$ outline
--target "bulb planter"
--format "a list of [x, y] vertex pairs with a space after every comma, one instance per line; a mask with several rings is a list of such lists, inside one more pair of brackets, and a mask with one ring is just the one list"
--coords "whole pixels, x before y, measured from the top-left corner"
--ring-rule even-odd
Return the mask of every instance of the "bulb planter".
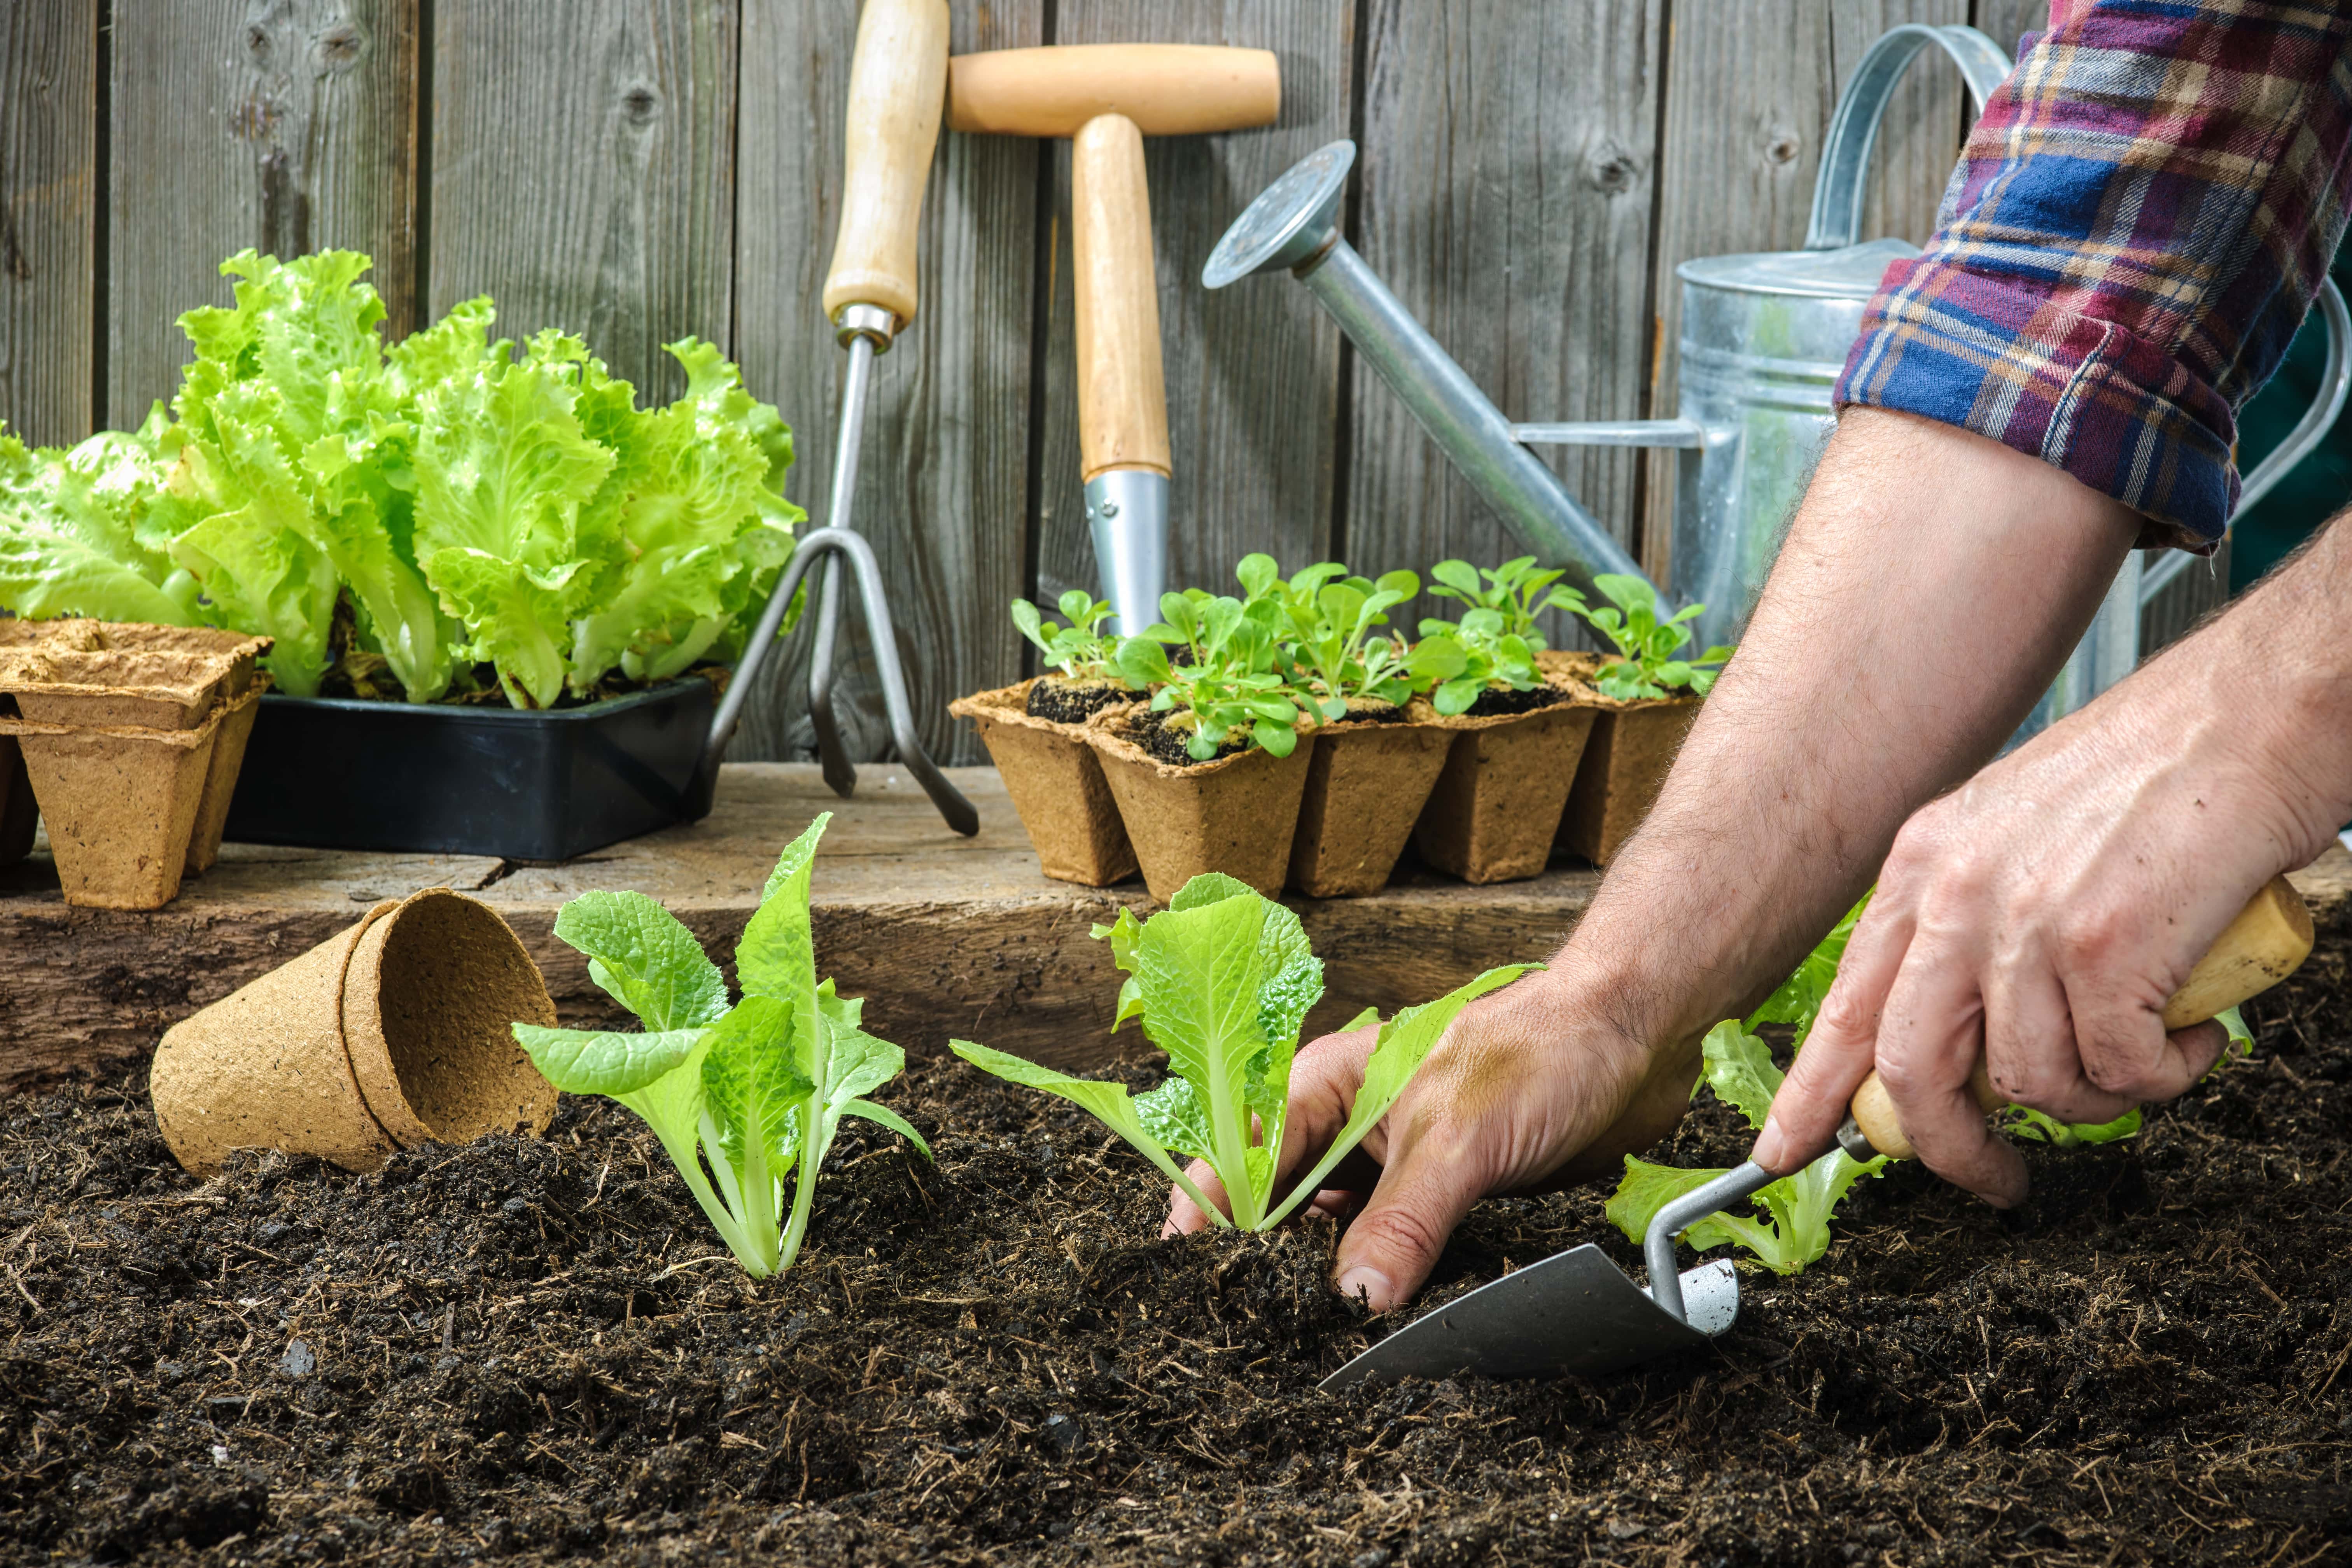
[[1301, 750], [1312, 749], [1288, 864], [1288, 886], [1317, 898], [1364, 896], [1385, 887], [1444, 767], [1455, 735], [1448, 730], [1413, 721], [1402, 711], [1394, 719], [1351, 718], [1325, 724], [1301, 739]]
[[1450, 737], [1444, 763], [1413, 828], [1412, 841], [1419, 857], [1432, 867], [1475, 884], [1530, 879], [1543, 872], [1596, 714], [1580, 685], [1570, 683], [1555, 703], [1515, 714], [1443, 716], [1422, 699], [1412, 705], [1415, 724]]
[[512, 1038], [513, 1019], [552, 1026], [556, 1015], [540, 973], [510, 928], [490, 907], [445, 888], [377, 904], [346, 931], [171, 1027], [157, 1048], [149, 1083], [159, 1126], [176, 1160], [195, 1175], [213, 1174], [234, 1148], [261, 1148], [316, 1155], [350, 1171], [373, 1171], [396, 1150], [430, 1142], [462, 1143], [499, 1129], [544, 1131], [559, 1098]]
[[950, 713], [971, 721], [1000, 774], [1047, 878], [1088, 886], [1106, 887], [1134, 874], [1139, 868], [1136, 854], [1095, 750], [1087, 744], [1087, 724], [1034, 716], [1026, 710], [1041, 677], [1004, 688], [973, 693], [950, 703]]
[[[1620, 700], [1589, 689], [1585, 698], [1598, 711], [1559, 827], [1558, 844], [1600, 867], [1606, 866], [1647, 815], [1704, 700], [1696, 696]], [[1556, 679], [1589, 679], [1604, 660], [1594, 654], [1550, 653], [1539, 656], [1539, 666]]]
[[1139, 706], [1099, 714], [1086, 731], [1125, 826], [1150, 896], [1163, 905], [1192, 877], [1211, 871], [1230, 875], [1270, 898], [1279, 893], [1288, 871], [1294, 837], [1313, 753], [1307, 735], [1286, 759], [1255, 747], [1202, 763], [1178, 767], [1158, 760], [1131, 738], [1131, 727], [1142, 710]]

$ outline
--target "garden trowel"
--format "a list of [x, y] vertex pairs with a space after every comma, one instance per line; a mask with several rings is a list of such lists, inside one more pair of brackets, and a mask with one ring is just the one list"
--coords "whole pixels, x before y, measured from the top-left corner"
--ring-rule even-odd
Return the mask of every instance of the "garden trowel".
[[[1778, 1176], [1749, 1161], [1659, 1210], [1643, 1242], [1650, 1289], [1636, 1285], [1594, 1244], [1579, 1246], [1504, 1277], [1392, 1333], [1323, 1381], [1325, 1390], [1408, 1376], [1435, 1379], [1465, 1373], [1501, 1379], [1576, 1374], [1599, 1376], [1675, 1352], [1701, 1346], [1730, 1327], [1738, 1313], [1738, 1289], [1733, 1264], [1720, 1259], [1678, 1274], [1675, 1241], [1687, 1227], [1760, 1191]], [[2294, 973], [2314, 946], [2314, 923], [2302, 898], [2282, 875], [2262, 888], [2222, 932], [2163, 1011], [2168, 1031], [2191, 1027], [2266, 990]], [[1916, 1157], [1874, 1071], [1853, 1095], [1836, 1140], [1854, 1159]], [[1979, 1061], [1970, 1080], [1971, 1092], [1987, 1113], [2006, 1105]]]

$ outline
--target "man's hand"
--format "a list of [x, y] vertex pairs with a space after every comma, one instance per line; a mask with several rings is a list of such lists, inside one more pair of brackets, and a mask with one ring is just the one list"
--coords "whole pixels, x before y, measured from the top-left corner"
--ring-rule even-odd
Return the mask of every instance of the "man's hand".
[[1925, 1164], [2001, 1207], [2024, 1197], [2027, 1179], [2019, 1154], [1990, 1130], [1964, 1086], [1980, 1055], [1995, 1088], [2011, 1100], [2071, 1122], [2111, 1121], [2135, 1103], [2175, 1098], [2208, 1071], [2226, 1042], [2218, 1024], [2168, 1035], [2159, 1019], [2166, 1003], [2252, 892], [2275, 873], [2309, 863], [2352, 809], [2352, 667], [2340, 629], [2341, 606], [2352, 599], [2352, 531], [2340, 527], [2220, 620], [1913, 818], [1903, 827], [1815, 1028], [1780, 1091], [1753, 1158], [1773, 1171], [1790, 1171], [1825, 1148], [1853, 1091], [1874, 1067]]
[[[1648, 1147], [1671, 1130], [1685, 1107], [1697, 1064], [1696, 1051], [1659, 1054], [1608, 1027], [1594, 1010], [1575, 1005], [1572, 974], [1546, 970], [1465, 1008], [1384, 1120], [1334, 1173], [1342, 1184], [1316, 1195], [1317, 1209], [1342, 1215], [1360, 1207], [1340, 1243], [1335, 1277], [1338, 1289], [1381, 1313], [1409, 1300], [1425, 1280], [1452, 1231], [1475, 1201], [1488, 1194], [1537, 1190], [1617, 1171], [1624, 1155]], [[1377, 1030], [1362, 1029], [1319, 1038], [1302, 1049], [1295, 1065], [1277, 1184], [1318, 1160], [1347, 1120]], [[1207, 1219], [1180, 1190], [1172, 1194], [1168, 1233], [1198, 1231]], [[1196, 1163], [1186, 1173], [1213, 1202], [1224, 1197], [1205, 1163]]]
[[[1354, 1226], [1339, 1258], [1340, 1284], [1385, 1310], [1419, 1286], [1453, 1226], [1477, 1196], [1611, 1173], [1672, 1127], [1686, 1103], [1706, 1029], [1760, 1002], [1874, 876], [1906, 816], [1982, 763], [2028, 711], [2087, 625], [2138, 526], [2133, 514], [2050, 466], [1983, 437], [1906, 416], [1849, 408], [1826, 454], [1738, 652], [1707, 700], [1648, 820], [1622, 851], [1554, 966], [1468, 1008], [1362, 1150], [1383, 1167]], [[1346, 1113], [1369, 1042], [1343, 1037], [1314, 1043], [1295, 1068], [1284, 1167], [1296, 1170]], [[1179, 1204], [1171, 1223], [1201, 1223]]]

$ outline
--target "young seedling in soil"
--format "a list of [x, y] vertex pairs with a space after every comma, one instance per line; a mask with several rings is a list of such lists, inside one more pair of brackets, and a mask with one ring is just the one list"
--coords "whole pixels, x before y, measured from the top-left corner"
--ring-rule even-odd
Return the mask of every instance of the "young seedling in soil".
[[1545, 645], [1536, 624], [1541, 611], [1555, 608], [1582, 613], [1587, 601], [1573, 588], [1554, 585], [1563, 574], [1559, 570], [1537, 570], [1533, 555], [1513, 559], [1494, 569], [1479, 569], [1458, 558], [1441, 562], [1431, 568], [1433, 595], [1458, 600], [1471, 610], [1490, 610], [1500, 618], [1500, 632], [1525, 638], [1532, 647], [1541, 649]]
[[[1800, 1051], [1835, 979], [1840, 960], [1869, 898], [1867, 893], [1748, 1018], [1724, 1020], [1705, 1037], [1702, 1082], [1759, 1130], [1784, 1078], [1758, 1030], [1767, 1025], [1788, 1026]], [[1720, 1213], [1690, 1227], [1684, 1238], [1696, 1250], [1738, 1244], [1776, 1272], [1793, 1275], [1825, 1255], [1830, 1240], [1830, 1219], [1838, 1204], [1861, 1177], [1882, 1175], [1888, 1161], [1856, 1162], [1841, 1148], [1832, 1150], [1754, 1195], [1764, 1215], [1753, 1218]], [[1627, 1156], [1623, 1179], [1606, 1206], [1607, 1216], [1635, 1244], [1644, 1241], [1652, 1218], [1666, 1204], [1726, 1173], [1727, 1168], [1685, 1169], [1653, 1164]], [[2011, 1106], [2000, 1112], [2004, 1130], [2063, 1147], [2107, 1142], [2134, 1136], [2142, 1124], [2137, 1107], [2110, 1123], [2069, 1125], [2028, 1108]], [[2237, 1008], [2220, 1015], [2232, 1043], [2215, 1070], [2242, 1056], [2252, 1043]]]
[[[591, 892], [562, 906], [554, 926], [557, 936], [588, 956], [591, 977], [645, 1025], [645, 1033], [578, 1031], [515, 1024], [514, 1034], [540, 1070], [561, 1090], [612, 1097], [636, 1112], [655, 1131], [701, 1208], [748, 1274], [763, 1279], [791, 1268], [804, 1237], [819, 1172], [844, 1116], [871, 1120], [905, 1137], [929, 1156], [929, 1145], [903, 1118], [863, 1097], [903, 1070], [904, 1052], [859, 1028], [862, 999], [836, 997], [833, 981], [815, 976], [809, 905], [814, 848], [831, 817], [828, 812], [782, 852], [735, 953], [743, 998], [729, 1008], [723, 977], [689, 931], [656, 901], [635, 892]], [[793, 1178], [789, 1220], [782, 1218], [786, 1177]]]
[[1661, 620], [1654, 588], [1637, 577], [1601, 574], [1594, 584], [1615, 607], [1589, 608], [1580, 601], [1570, 608], [1613, 643], [1619, 658], [1604, 665], [1593, 683], [1603, 695], [1621, 701], [1670, 697], [1680, 689], [1702, 697], [1712, 688], [1721, 664], [1735, 652], [1729, 646], [1711, 647], [1695, 660], [1674, 657], [1694, 639], [1687, 622], [1705, 611], [1704, 605], [1691, 605]]
[[1247, 602], [1193, 589], [1161, 596], [1161, 621], [1119, 645], [1118, 671], [1132, 685], [1153, 689], [1150, 709], [1159, 728], [1182, 743], [1167, 761], [1208, 762], [1225, 752], [1255, 746], [1278, 758], [1289, 756], [1297, 744], [1297, 725], [1311, 705], [1290, 681], [1276, 636], [1280, 608], [1271, 598], [1258, 597]]
[[1077, 588], [1061, 595], [1057, 606], [1067, 626], [1044, 619], [1036, 606], [1024, 598], [1012, 601], [1009, 613], [1018, 630], [1036, 647], [1055, 674], [1037, 682], [1031, 689], [1026, 710], [1033, 716], [1074, 723], [1128, 696], [1131, 689], [1112, 666], [1120, 640], [1103, 630], [1114, 606]]
[[[1512, 965], [1493, 969], [1433, 1002], [1404, 1009], [1384, 1023], [1369, 1008], [1349, 1027], [1380, 1026], [1349, 1120], [1318, 1161], [1277, 1204], [1274, 1195], [1287, 1105], [1287, 1085], [1303, 1019], [1323, 993], [1321, 969], [1297, 914], [1231, 877], [1206, 873], [1187, 882], [1165, 910], [1139, 922], [1129, 910], [1093, 933], [1110, 942], [1117, 965], [1129, 976], [1121, 990], [1113, 1028], [1139, 1016], [1147, 1037], [1169, 1057], [1171, 1075], [1160, 1087], [1136, 1097], [1118, 1082], [1081, 1079], [970, 1041], [951, 1041], [954, 1052], [995, 1076], [1067, 1099], [1090, 1112], [1143, 1153], [1218, 1225], [1247, 1231], [1270, 1229], [1318, 1190], [1325, 1177], [1392, 1106], [1451, 1021], [1468, 1003], [1539, 966]], [[1214, 1171], [1230, 1202], [1230, 1216], [1184, 1175], [1177, 1158], [1201, 1158]]]
[[[1336, 722], [1380, 703], [1397, 710], [1414, 695], [1463, 672], [1458, 647], [1443, 640], [1409, 647], [1400, 636], [1375, 636], [1375, 629], [1389, 624], [1387, 611], [1420, 592], [1419, 576], [1409, 571], [1388, 572], [1376, 581], [1348, 575], [1340, 563], [1324, 563], [1307, 568], [1275, 588], [1285, 618], [1284, 651], [1321, 721]], [[1272, 558], [1254, 555], [1243, 563], [1263, 562], [1271, 572]]]

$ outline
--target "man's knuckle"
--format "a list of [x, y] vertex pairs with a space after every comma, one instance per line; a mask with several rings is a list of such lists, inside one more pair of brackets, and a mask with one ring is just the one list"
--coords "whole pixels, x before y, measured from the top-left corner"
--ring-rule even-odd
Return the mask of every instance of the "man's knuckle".
[[1391, 1205], [1365, 1210], [1350, 1226], [1350, 1238], [1360, 1243], [1368, 1242], [1389, 1251], [1412, 1257], [1433, 1257], [1442, 1247], [1445, 1237], [1434, 1220], [1413, 1206]]

